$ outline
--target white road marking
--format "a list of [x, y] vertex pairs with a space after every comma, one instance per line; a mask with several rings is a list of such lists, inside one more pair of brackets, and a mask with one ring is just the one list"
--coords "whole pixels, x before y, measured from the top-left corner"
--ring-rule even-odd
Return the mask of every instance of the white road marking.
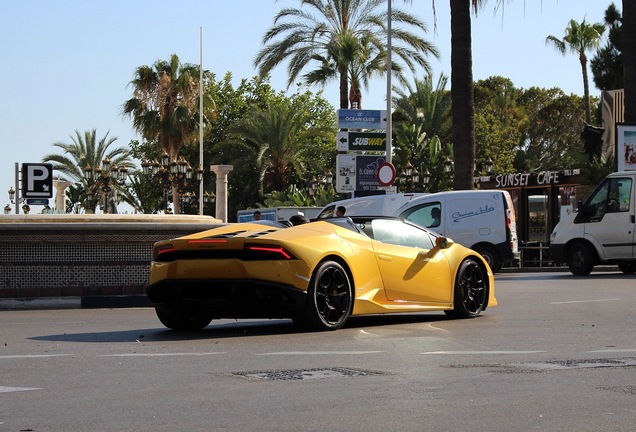
[[630, 349], [619, 349], [616, 348], [612, 349], [606, 349], [600, 350], [586, 351], [589, 353], [627, 353], [636, 352], [636, 348]]
[[41, 388], [36, 388], [16, 387], [10, 387], [0, 386], [0, 393], [17, 392], [22, 391], [41, 390]]
[[622, 299], [618, 298], [610, 298], [606, 299], [586, 300], [567, 301], [559, 302], [551, 302], [550, 304], [554, 305], [563, 304], [585, 303], [601, 302], [612, 301], [619, 301]]
[[49, 354], [45, 355], [4, 355], [0, 356], [0, 359], [18, 359], [37, 358], [47, 358], [58, 357], [71, 356], [74, 354]]
[[124, 353], [118, 354], [98, 355], [98, 357], [158, 357], [181, 356], [204, 356], [222, 354], [226, 354], [226, 352], [218, 352], [196, 353], [187, 353], [182, 353]]
[[519, 355], [540, 353], [544, 353], [547, 351], [435, 351], [431, 352], [424, 352], [421, 354], [428, 355], [490, 355], [506, 355], [510, 354], [513, 355]]
[[281, 352], [261, 353], [256, 355], [270, 356], [271, 355], [361, 355], [381, 353], [384, 351], [288, 351], [286, 352]]

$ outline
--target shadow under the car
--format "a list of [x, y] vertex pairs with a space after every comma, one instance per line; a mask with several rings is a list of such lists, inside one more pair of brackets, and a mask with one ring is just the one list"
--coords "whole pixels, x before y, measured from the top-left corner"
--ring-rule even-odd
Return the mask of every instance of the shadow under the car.
[[[175, 331], [164, 328], [156, 328], [101, 332], [71, 333], [37, 336], [29, 339], [43, 341], [86, 343], [109, 343], [173, 341], [188, 340], [215, 339], [306, 333], [310, 332], [298, 326], [290, 320], [275, 319], [277, 320], [240, 320], [229, 322], [217, 323], [213, 322], [204, 329], [192, 332], [183, 332]], [[343, 329], [349, 329], [435, 322], [449, 320], [444, 314], [425, 313], [417, 314], [370, 315], [350, 318]]]

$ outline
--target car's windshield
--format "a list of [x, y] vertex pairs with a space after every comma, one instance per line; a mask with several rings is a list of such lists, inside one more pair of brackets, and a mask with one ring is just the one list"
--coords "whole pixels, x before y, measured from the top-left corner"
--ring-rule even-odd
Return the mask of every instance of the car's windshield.
[[424, 230], [400, 220], [390, 219], [376, 219], [371, 221], [371, 229], [364, 230], [368, 235], [378, 241], [390, 244], [428, 249], [434, 248], [433, 241], [430, 235]]

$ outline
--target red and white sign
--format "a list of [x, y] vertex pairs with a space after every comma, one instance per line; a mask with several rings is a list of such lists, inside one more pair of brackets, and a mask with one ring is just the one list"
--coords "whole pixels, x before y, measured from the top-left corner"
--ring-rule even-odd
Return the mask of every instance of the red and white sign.
[[390, 186], [394, 183], [396, 176], [396, 170], [393, 164], [389, 162], [385, 162], [379, 166], [377, 173], [378, 173], [378, 180], [382, 186]]

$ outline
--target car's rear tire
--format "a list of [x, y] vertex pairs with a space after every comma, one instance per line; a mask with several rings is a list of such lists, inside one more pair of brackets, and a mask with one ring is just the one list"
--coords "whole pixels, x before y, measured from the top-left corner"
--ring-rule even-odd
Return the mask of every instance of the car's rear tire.
[[488, 295], [488, 279], [484, 267], [478, 263], [475, 259], [469, 258], [462, 262], [456, 277], [454, 291], [454, 309], [445, 311], [446, 315], [452, 318], [473, 318], [479, 315], [486, 306]]
[[185, 313], [172, 311], [160, 310], [156, 310], [157, 315], [162, 324], [168, 328], [178, 331], [195, 331], [200, 330], [208, 326], [213, 318], [202, 316], [193, 316]]
[[342, 265], [334, 261], [328, 260], [321, 263], [314, 272], [309, 284], [307, 304], [302, 312], [294, 318], [294, 322], [310, 330], [335, 330], [340, 328], [344, 325], [351, 314], [353, 303], [353, 288], [348, 274]]
[[578, 276], [585, 276], [590, 274], [594, 266], [594, 254], [590, 247], [582, 243], [575, 243], [570, 248], [567, 260], [569, 269], [572, 274]]
[[636, 262], [622, 262], [624, 263], [619, 263], [618, 266], [622, 273], [627, 274], [634, 274], [636, 271]]
[[477, 246], [473, 249], [480, 254], [489, 265], [493, 273], [497, 273], [501, 270], [503, 266], [503, 262], [496, 251], [492, 247], [488, 246]]

